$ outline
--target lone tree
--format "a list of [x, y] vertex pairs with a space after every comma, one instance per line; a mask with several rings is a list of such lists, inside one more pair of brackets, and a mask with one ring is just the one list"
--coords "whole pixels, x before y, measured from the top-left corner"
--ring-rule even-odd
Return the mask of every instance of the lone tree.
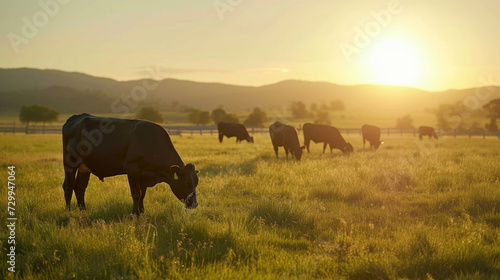
[[136, 114], [136, 118], [138, 119], [142, 119], [151, 121], [157, 123], [162, 123], [164, 122], [164, 118], [162, 116], [159, 112], [159, 111], [152, 107], [144, 107]]
[[267, 120], [267, 116], [265, 112], [259, 108], [257, 106], [244, 122], [244, 124], [249, 126], [264, 127], [264, 124]]
[[202, 111], [198, 109], [195, 109], [190, 112], [188, 116], [188, 121], [194, 124], [198, 125], [203, 124], [201, 125], [210, 123], [211, 116], [210, 118], [210, 113], [207, 111]]
[[397, 119], [396, 126], [396, 128], [414, 128], [413, 123], [413, 119], [409, 116], [411, 115], [407, 115], [403, 117]]
[[303, 102], [299, 101], [295, 102], [292, 102], [291, 107], [291, 111], [294, 118], [304, 118], [311, 117], [312, 114], [308, 112], [306, 106]]
[[19, 117], [21, 122], [28, 124], [31, 122], [35, 122], [36, 123], [41, 122], [43, 123], [57, 121], [58, 117], [60, 113], [56, 111], [49, 107], [37, 104], [32, 105], [23, 105], [20, 110], [20, 114]]
[[331, 123], [329, 116], [328, 111], [319, 111], [317, 114], [315, 119], [314, 122], [316, 124], [330, 125]]
[[490, 119], [490, 123], [486, 125], [486, 129], [492, 131], [497, 131], [498, 127], [496, 123], [496, 119], [500, 117], [500, 98], [498, 98], [490, 101], [490, 102], [483, 106], [483, 107], [487, 112]]
[[213, 120], [215, 124], [217, 124], [222, 121], [226, 122], [239, 123], [239, 121], [238, 117], [234, 114], [228, 114], [226, 111], [219, 107], [219, 108], [216, 109], [212, 111], [212, 120]]

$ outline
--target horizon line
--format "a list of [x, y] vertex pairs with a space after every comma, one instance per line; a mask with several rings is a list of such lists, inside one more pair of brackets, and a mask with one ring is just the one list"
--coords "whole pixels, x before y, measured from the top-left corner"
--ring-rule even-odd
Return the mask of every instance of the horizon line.
[[131, 82], [145, 80], [163, 81], [164, 80], [174, 80], [197, 83], [208, 84], [218, 84], [230, 86], [245, 87], [252, 87], [256, 88], [275, 85], [281, 83], [289, 81], [295, 81], [315, 83], [326, 83], [339, 86], [347, 86], [351, 87], [360, 86], [372, 86], [402, 88], [414, 89], [431, 93], [468, 90], [480, 88], [491, 87], [499, 87], [500, 85], [490, 84], [492, 85], [484, 85], [480, 87], [453, 88], [451, 87], [446, 89], [436, 90], [431, 90], [413, 86], [403, 85], [379, 84], [360, 83], [358, 84], [344, 84], [336, 83], [331, 81], [317, 80], [305, 80], [297, 78], [291, 79], [282, 80], [272, 83], [268, 84], [254, 85], [248, 85], [234, 84], [216, 81], [206, 82], [208, 81], [199, 81], [183, 79], [173, 78], [164, 78], [159, 80], [151, 78], [142, 78], [136, 79], [122, 80], [110, 77], [98, 76], [91, 74], [79, 71], [73, 71], [50, 68], [19, 67], [12, 67], [6, 68], [0, 67], [0, 70], [15, 70], [26, 69], [44, 71], [56, 71], [70, 73], [80, 74], [96, 78], [107, 79], [112, 80], [118, 82]]

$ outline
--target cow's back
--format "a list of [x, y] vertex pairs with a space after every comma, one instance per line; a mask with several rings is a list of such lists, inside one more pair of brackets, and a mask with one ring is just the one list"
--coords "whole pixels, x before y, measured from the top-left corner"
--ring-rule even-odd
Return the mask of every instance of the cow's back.
[[67, 152], [77, 153], [83, 163], [97, 176], [101, 178], [124, 174], [131, 168], [141, 169], [147, 164], [147, 168], [176, 165], [184, 166], [175, 149], [168, 134], [164, 128], [157, 124], [146, 121], [137, 120], [95, 117], [87, 114], [70, 117], [63, 127], [64, 159], [67, 159]]
[[321, 142], [330, 143], [336, 142], [341, 136], [339, 130], [335, 127], [327, 125], [315, 124], [307, 123], [303, 125], [304, 139], [311, 140], [317, 143]]
[[237, 137], [241, 139], [246, 139], [250, 137], [244, 125], [237, 123], [218, 122], [218, 127], [219, 133], [228, 137]]
[[277, 122], [270, 126], [270, 134], [272, 142], [274, 146], [280, 146], [289, 147], [300, 146], [297, 130], [294, 127]]

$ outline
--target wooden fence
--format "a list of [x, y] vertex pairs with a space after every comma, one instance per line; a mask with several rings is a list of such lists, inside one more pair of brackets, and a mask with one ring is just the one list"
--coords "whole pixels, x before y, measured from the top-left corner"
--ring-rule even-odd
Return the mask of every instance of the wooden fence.
[[[0, 134], [61, 134], [62, 124], [28, 124], [30, 125], [19, 123], [0, 123]], [[217, 135], [218, 131], [216, 126], [175, 126], [167, 125], [163, 127], [172, 135]], [[500, 131], [472, 130], [463, 130], [445, 131], [437, 128], [436, 133], [441, 136], [453, 136], [451, 137], [463, 136], [471, 138], [474, 137], [480, 137], [484, 138], [489, 137], [498, 137], [500, 140]], [[381, 138], [388, 137], [418, 137], [418, 129], [382, 128], [381, 129]], [[343, 136], [361, 135], [361, 128], [339, 128], [339, 129]], [[251, 135], [258, 134], [268, 134], [269, 132], [268, 128], [252, 127], [247, 127], [248, 130]], [[298, 128], [299, 132], [301, 132], [301, 128]]]

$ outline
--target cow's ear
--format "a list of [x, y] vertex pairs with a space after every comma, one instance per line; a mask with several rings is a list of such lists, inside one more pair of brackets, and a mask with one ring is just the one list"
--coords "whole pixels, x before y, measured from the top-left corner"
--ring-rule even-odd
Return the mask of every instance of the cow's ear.
[[195, 170], [196, 175], [197, 174], [200, 173], [200, 170]]
[[306, 146], [302, 146], [301, 149], [304, 150], [305, 150]]
[[172, 165], [170, 168], [172, 173], [175, 174], [179, 175], [180, 169], [178, 165]]

